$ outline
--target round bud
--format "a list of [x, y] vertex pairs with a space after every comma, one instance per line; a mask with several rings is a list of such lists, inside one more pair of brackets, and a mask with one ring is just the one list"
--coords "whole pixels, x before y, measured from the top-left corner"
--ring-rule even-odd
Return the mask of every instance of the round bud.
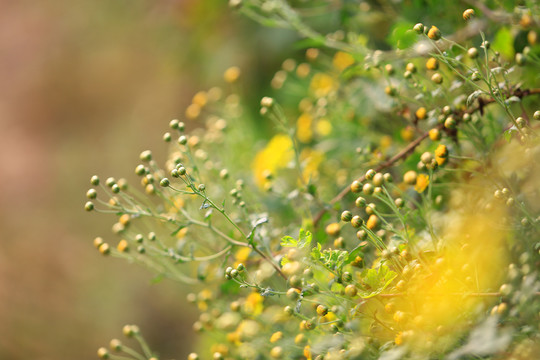
[[346, 210], [347, 211], [343, 211], [341, 215], [341, 220], [345, 222], [350, 222], [353, 217], [352, 213], [350, 211]]
[[186, 174], [186, 170], [185, 168], [181, 166], [181, 168], [180, 166], [177, 170], [178, 175], [180, 176], [184, 176]]
[[422, 34], [424, 31], [424, 25], [421, 23], [417, 23], [413, 28], [414, 31], [418, 34]]
[[86, 197], [89, 199], [95, 199], [97, 196], [97, 191], [94, 189], [89, 189], [86, 194]]
[[429, 30], [427, 35], [430, 39], [435, 41], [440, 39], [441, 37], [441, 33], [439, 29], [435, 26], [432, 26]]
[[85, 203], [85, 207], [84, 207], [86, 211], [90, 211], [94, 210], [94, 204], [90, 201], [89, 201]]
[[160, 184], [161, 187], [168, 187], [170, 185], [170, 181], [166, 178], [162, 178], [164, 179], [161, 179]]
[[286, 294], [287, 298], [291, 300], [296, 300], [299, 298], [300, 294], [300, 290], [299, 290], [295, 288], [289, 288]]
[[358, 215], [355, 215], [351, 220], [351, 225], [356, 228], [360, 228], [361, 227], [363, 223], [363, 219]]
[[171, 129], [178, 129], [180, 121], [176, 119], [174, 119], [170, 121], [169, 125]]
[[237, 271], [240, 272], [244, 271], [245, 269], [245, 268], [244, 264], [240, 263], [237, 266]]
[[220, 178], [223, 179], [227, 179], [229, 176], [228, 170], [226, 169], [222, 169], [219, 174]]
[[239, 273], [238, 270], [234, 269], [233, 268], [230, 272], [230, 276], [233, 278], [234, 278], [238, 277]]
[[487, 41], [483, 41], [481, 46], [485, 49], [489, 49], [491, 45], [489, 41], [485, 40]]
[[522, 128], [525, 127], [526, 123], [526, 121], [522, 118], [524, 117], [518, 117], [516, 120], [516, 124], [518, 128]]
[[349, 297], [355, 297], [357, 294], [357, 289], [355, 285], [351, 284], [350, 284], [346, 286], [345, 291], [345, 295]]
[[135, 174], [139, 176], [141, 176], [145, 175], [146, 171], [144, 165], [140, 164], [136, 167], [135, 172]]
[[186, 145], [187, 141], [187, 137], [185, 135], [181, 135], [178, 139], [178, 144], [182, 145]]
[[364, 230], [361, 230], [357, 231], [356, 235], [359, 240], [365, 240], [367, 237], [367, 232]]
[[429, 164], [433, 160], [433, 156], [431, 152], [424, 152], [421, 156], [421, 161], [425, 164]]
[[464, 20], [469, 20], [476, 15], [474, 10], [469, 8], [464, 11], [462, 15]]
[[110, 178], [107, 178], [105, 184], [107, 185], [105, 186], [111, 187], [116, 183], [115, 179], [112, 177], [108, 177]]
[[98, 349], [97, 354], [100, 359], [109, 359], [109, 353], [107, 349], [103, 347], [102, 347]]
[[175, 169], [171, 170], [171, 176], [175, 178], [178, 178], [179, 177], [178, 170], [179, 169]]
[[362, 189], [362, 184], [358, 181], [356, 180], [351, 183], [350, 188], [353, 193], [359, 193]]
[[195, 353], [190, 353], [187, 358], [187, 360], [199, 360], [199, 355]]
[[376, 171], [372, 169], [370, 169], [366, 172], [365, 177], [368, 180], [372, 180], [376, 173]]
[[374, 188], [372, 184], [367, 183], [363, 186], [362, 190], [365, 195], [369, 195], [373, 194], [374, 190]]
[[536, 120], [540, 120], [540, 110], [538, 110], [534, 112], [533, 117]]
[[437, 72], [438, 73], [434, 73], [431, 78], [432, 81], [437, 84], [441, 84], [443, 82], [443, 78], [441, 74]]
[[290, 315], [292, 315], [294, 313], [294, 309], [290, 306], [286, 306], [284, 309], [285, 314]]
[[397, 200], [396, 198], [394, 202], [396, 206], [396, 207], [401, 208], [404, 206], [404, 200], [401, 198], [397, 198]]
[[118, 184], [113, 184], [111, 188], [112, 192], [116, 194], [120, 192], [120, 186], [119, 188]]
[[385, 180], [385, 179], [382, 173], [377, 173], [373, 176], [372, 180], [373, 184], [378, 187], [383, 185]]
[[366, 202], [365, 198], [361, 197], [358, 197], [355, 202], [355, 205], [360, 208], [364, 207], [365, 205], [366, 207]]
[[473, 47], [470, 47], [467, 52], [468, 56], [472, 59], [476, 59], [477, 58], [479, 54], [477, 48]]
[[473, 81], [477, 81], [481, 79], [481, 76], [479, 72], [478, 71], [474, 71], [471, 75], [471, 80]]
[[95, 176], [92, 176], [90, 181], [93, 186], [95, 186], [99, 185], [100, 181], [99, 177], [97, 175], [93, 175]]
[[112, 339], [110, 342], [110, 346], [111, 350], [118, 352], [122, 350], [122, 344], [120, 340], [116, 339]]
[[455, 129], [456, 127], [457, 122], [456, 121], [452, 116], [450, 116], [446, 118], [444, 123], [444, 127], [448, 129]]
[[141, 152], [140, 156], [140, 160], [143, 161], [150, 161], [152, 158], [152, 152], [150, 150], [146, 150], [142, 152]]

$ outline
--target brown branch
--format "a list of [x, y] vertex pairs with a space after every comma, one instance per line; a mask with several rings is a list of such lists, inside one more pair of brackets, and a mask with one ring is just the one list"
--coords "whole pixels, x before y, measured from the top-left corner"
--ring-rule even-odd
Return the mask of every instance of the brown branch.
[[[429, 131], [427, 131], [409, 144], [403, 149], [392, 157], [384, 162], [381, 163], [374, 169], [377, 173], [390, 167], [400, 160], [407, 158], [409, 154], [413, 152], [418, 145], [429, 136]], [[479, 97], [477, 106], [473, 108], [461, 111], [456, 113], [457, 119], [461, 119], [465, 113], [472, 114], [479, 111], [482, 112], [485, 106], [490, 104], [495, 103], [495, 99], [491, 98], [485, 99]], [[518, 88], [513, 91], [510, 95], [519, 97], [520, 99], [530, 95], [540, 94], [540, 88], [522, 90]], [[344, 198], [350, 191], [350, 186], [346, 186], [340, 193], [330, 200], [329, 205], [332, 205]], [[324, 214], [328, 211], [328, 208], [322, 208], [313, 219], [313, 226], [316, 227]], [[356, 179], [357, 182], [365, 182], [365, 175], [364, 175]], [[444, 128], [444, 124], [438, 124], [435, 128], [440, 130]]]

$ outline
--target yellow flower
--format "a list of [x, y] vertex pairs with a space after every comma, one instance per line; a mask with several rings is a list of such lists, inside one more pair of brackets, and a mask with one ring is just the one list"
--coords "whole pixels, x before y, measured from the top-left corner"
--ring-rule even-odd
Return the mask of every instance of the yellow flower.
[[313, 119], [311, 115], [306, 113], [302, 113], [297, 120], [297, 126], [296, 135], [299, 141], [303, 143], [307, 143], [311, 141], [313, 136], [312, 125]]
[[422, 193], [426, 189], [429, 184], [430, 180], [429, 181], [429, 176], [425, 174], [421, 174], [417, 176], [416, 180], [416, 184], [414, 189], [419, 193]]
[[312, 358], [311, 349], [309, 345], [306, 345], [304, 348], [303, 353], [304, 357], [308, 360], [312, 360]]
[[314, 95], [318, 98], [323, 97], [329, 94], [330, 92], [334, 91], [337, 86], [337, 84], [333, 77], [327, 74], [322, 73], [318, 73], [313, 76], [310, 84], [310, 88]]
[[344, 52], [339, 51], [334, 55], [333, 62], [334, 67], [340, 71], [342, 71], [353, 64], [354, 64], [355, 61], [353, 57], [349, 54]]
[[275, 174], [277, 170], [285, 168], [292, 159], [294, 155], [291, 139], [287, 135], [281, 134], [276, 134], [269, 142], [266, 147], [257, 153], [252, 165], [257, 185], [263, 188], [265, 184], [268, 180], [265, 178], [265, 174], [269, 172]]

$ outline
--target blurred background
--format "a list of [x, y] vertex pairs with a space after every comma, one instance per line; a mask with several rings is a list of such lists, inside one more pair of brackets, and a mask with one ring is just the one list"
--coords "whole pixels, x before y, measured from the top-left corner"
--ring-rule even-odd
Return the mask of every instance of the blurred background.
[[50, 0], [46, 1], [0, 0], [0, 176], [2, 187], [0, 194], [0, 359], [95, 359], [98, 346], [106, 346], [111, 338], [120, 338], [123, 324], [138, 324], [153, 348], [160, 351], [162, 358], [183, 358], [194, 348], [191, 327], [195, 311], [185, 304], [185, 294], [179, 285], [166, 281], [153, 285], [151, 273], [116, 259], [103, 258], [93, 247], [92, 240], [96, 235], [109, 236], [112, 218], [83, 211], [91, 175], [134, 178], [133, 171], [142, 150], [152, 149], [158, 159], [165, 160], [166, 147], [160, 139], [170, 119], [181, 118], [195, 91], [222, 84], [222, 73], [228, 66], [239, 65], [243, 72], [242, 84], [254, 98], [255, 105], [286, 54], [280, 50], [295, 39], [292, 33], [265, 29], [232, 13], [222, 0], [96, 0], [88, 1]]

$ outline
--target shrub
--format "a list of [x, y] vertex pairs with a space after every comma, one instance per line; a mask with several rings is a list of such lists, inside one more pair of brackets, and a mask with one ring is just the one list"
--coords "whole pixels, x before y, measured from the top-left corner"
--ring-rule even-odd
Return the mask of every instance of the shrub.
[[[231, 7], [265, 25], [292, 28], [304, 37], [297, 45], [307, 48], [304, 59], [286, 59], [271, 81], [273, 96], [261, 99], [259, 116], [250, 112], [235, 84], [242, 81], [241, 70], [235, 66], [224, 71], [224, 85], [196, 93], [183, 121], [172, 120], [163, 138], [170, 146], [170, 157], [161, 165], [148, 150], [141, 153], [135, 172], [140, 178], [142, 191], [124, 180], [92, 178], [85, 210], [116, 215], [113, 231], [120, 240], [93, 240], [100, 253], [142, 264], [161, 276], [186, 284], [195, 290], [187, 298], [202, 313], [193, 328], [213, 344], [189, 355], [189, 359], [221, 359], [447, 359], [470, 358], [531, 359], [539, 356], [540, 284], [538, 277], [540, 239], [538, 111], [540, 47], [537, 43], [538, 3], [526, 2], [475, 2], [477, 8], [456, 10], [454, 2], [326, 2], [230, 0]], [[133, 359], [155, 358], [136, 326], [126, 326], [123, 333], [141, 342], [142, 355], [116, 341], [98, 351], [100, 358], [115, 358], [116, 352]], [[273, 121], [276, 133], [261, 143], [252, 130], [261, 121]]]

